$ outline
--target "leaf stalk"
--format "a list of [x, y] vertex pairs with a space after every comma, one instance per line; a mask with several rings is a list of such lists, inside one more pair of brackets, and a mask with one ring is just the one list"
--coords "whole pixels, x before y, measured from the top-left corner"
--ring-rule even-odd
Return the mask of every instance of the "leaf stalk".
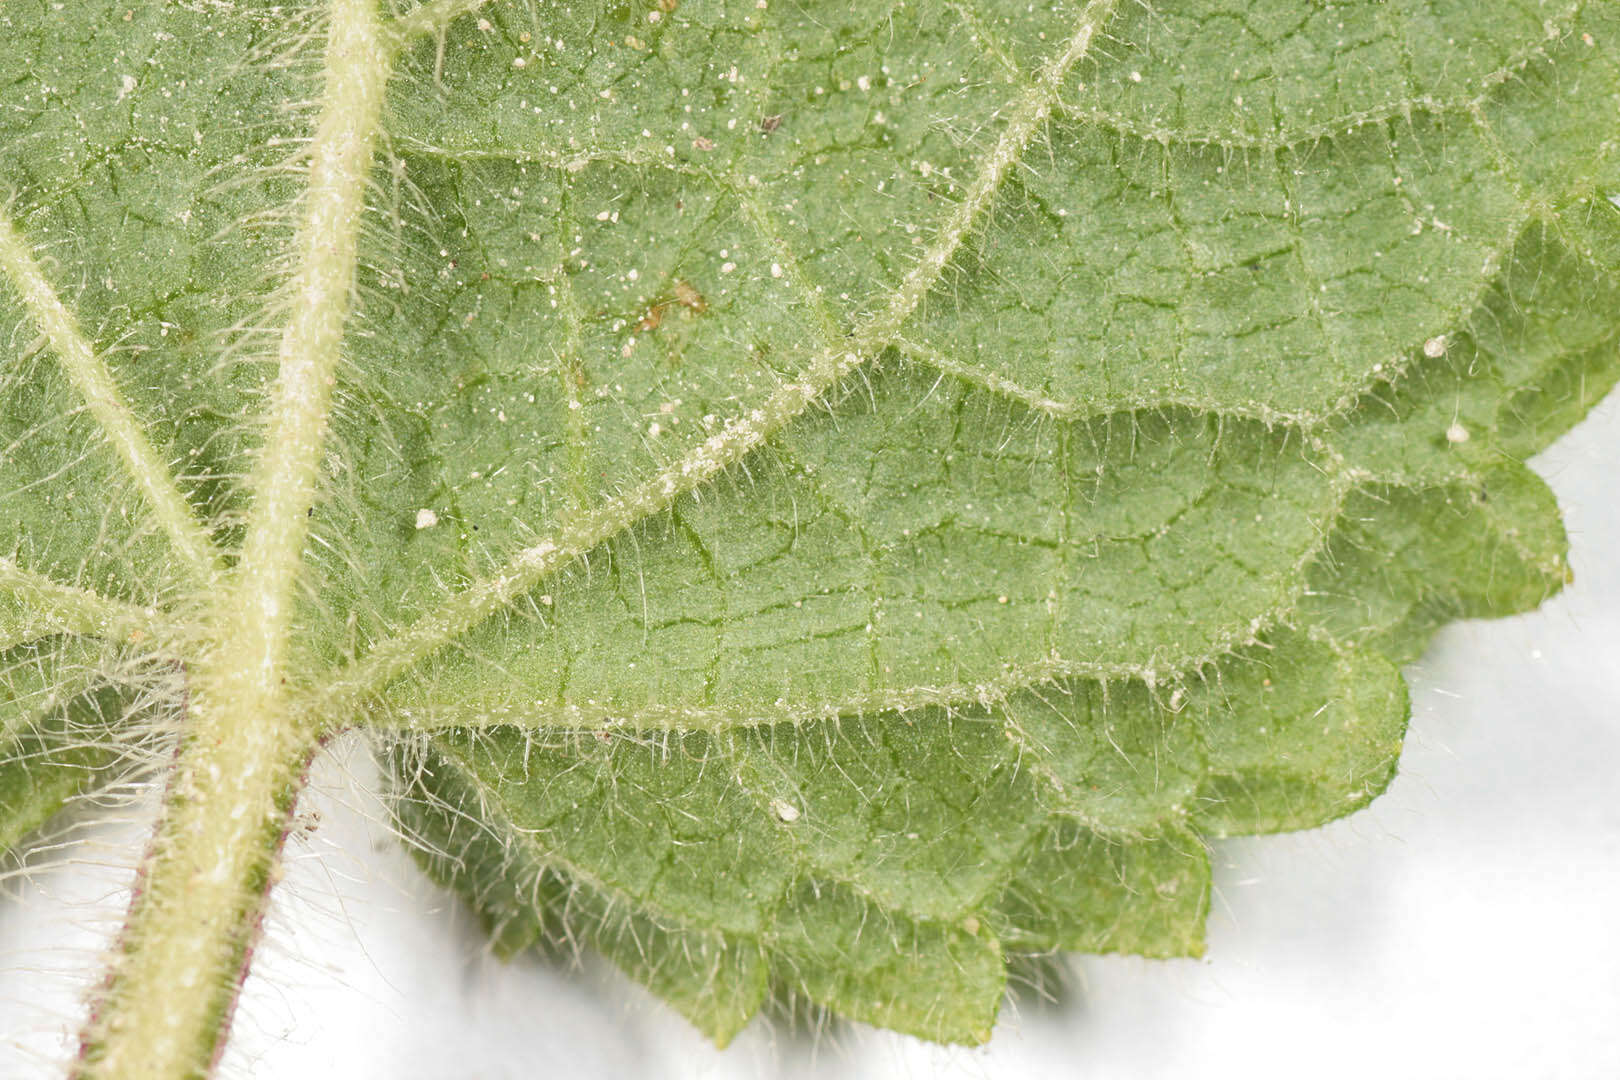
[[220, 1052], [278, 861], [288, 816], [318, 736], [290, 707], [286, 673], [298, 581], [329, 421], [336, 370], [354, 289], [360, 225], [386, 86], [395, 54], [373, 0], [330, 0], [321, 111], [310, 149], [309, 179], [294, 245], [296, 268], [288, 285], [293, 303], [280, 341], [278, 375], [269, 390], [263, 447], [251, 479], [252, 503], [241, 561], [212, 618], [216, 647], [200, 659], [191, 676], [192, 699], [163, 815], [140, 879], [106, 989], [82, 1037], [78, 1076], [86, 1080], [172, 1080], [207, 1076]]

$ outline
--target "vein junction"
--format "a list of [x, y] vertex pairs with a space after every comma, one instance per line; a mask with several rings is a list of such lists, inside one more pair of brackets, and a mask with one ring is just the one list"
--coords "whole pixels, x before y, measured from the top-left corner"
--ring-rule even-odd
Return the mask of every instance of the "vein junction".
[[379, 643], [353, 671], [338, 671], [299, 707], [313, 717], [348, 719], [364, 700], [407, 669], [438, 651], [569, 563], [641, 521], [661, 511], [739, 461], [801, 415], [838, 382], [891, 345], [993, 202], [1003, 180], [1016, 166], [1056, 106], [1065, 76], [1088, 53], [1118, 0], [1093, 0], [1082, 13], [1077, 31], [1037, 75], [1033, 84], [1010, 104], [1004, 131], [986, 157], [983, 168], [918, 263], [906, 274], [888, 304], [839, 345], [819, 352], [795, 378], [780, 385], [757, 408], [728, 420], [719, 432], [636, 488], [568, 519], [552, 536], [519, 552], [497, 577], [473, 585], [396, 636]]
[[[902, 339], [908, 325], [989, 211], [1057, 106], [1066, 75], [1091, 52], [1119, 0], [1091, 0], [1071, 37], [1003, 111], [1001, 133], [934, 238], [882, 306], [840, 339], [823, 313], [824, 342], [797, 373], [690, 451], [623, 494], [567, 515], [551, 534], [518, 552], [495, 577], [470, 586], [345, 669], [314, 674], [308, 691], [292, 685], [294, 614], [300, 584], [356, 278], [360, 231], [389, 76], [406, 43], [480, 7], [480, 0], [432, 0], [391, 24], [380, 20], [374, 0], [330, 0], [324, 87], [294, 245], [288, 321], [279, 340], [277, 377], [268, 391], [263, 444], [249, 483], [250, 508], [240, 562], [229, 572], [99, 358], [13, 225], [0, 214], [0, 265], [141, 492], [151, 514], [214, 601], [199, 639], [218, 643], [193, 659], [186, 733], [165, 817], [107, 996], [86, 1037], [85, 1075], [166, 1077], [204, 1074], [218, 1046], [268, 886], [283, 825], [305, 761], [321, 734], [350, 722], [381, 689], [581, 557], [708, 483], [777, 435], [863, 365], [895, 346], [949, 374], [980, 383], [1057, 418], [1084, 414], [1078, 404], [1041, 397], [993, 374], [929, 355]], [[47, 580], [0, 558], [0, 590], [23, 598], [45, 629], [120, 636], [157, 625], [145, 610]], [[1064, 666], [1055, 658], [976, 689], [987, 700], [1029, 682], [1109, 672]], [[926, 703], [927, 686], [915, 695], [857, 702], [857, 712]], [[405, 726], [466, 725], [467, 717], [404, 717]], [[689, 710], [669, 721], [673, 728], [705, 725]], [[773, 233], [758, 200], [744, 208]], [[939, 688], [939, 704], [959, 701], [958, 688]], [[1344, 475], [1333, 495], [1340, 501], [1355, 478]], [[1307, 418], [1267, 415], [1259, 419], [1306, 424]]]
[[182, 744], [164, 814], [127, 927], [123, 954], [84, 1038], [83, 1076], [160, 1078], [204, 1075], [218, 1052], [275, 864], [283, 827], [314, 739], [287, 709], [285, 672], [291, 616], [352, 290], [366, 186], [394, 51], [385, 40], [373, 0], [332, 0], [321, 111], [309, 152], [309, 178], [295, 240], [290, 316], [281, 338], [278, 376], [270, 392], [263, 448], [251, 481], [252, 503], [241, 562], [212, 617], [216, 646], [196, 662]]

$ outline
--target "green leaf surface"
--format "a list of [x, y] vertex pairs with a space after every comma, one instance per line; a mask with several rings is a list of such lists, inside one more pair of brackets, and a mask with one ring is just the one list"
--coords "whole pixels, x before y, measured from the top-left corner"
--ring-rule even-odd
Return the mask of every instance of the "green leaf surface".
[[24, 838], [50, 820], [71, 798], [116, 776], [121, 753], [120, 727], [128, 724], [137, 704], [129, 691], [111, 682], [108, 674], [114, 663], [96, 643], [83, 639], [55, 640], [47, 638], [0, 653], [0, 674], [7, 696], [0, 703], [0, 854], [22, 851]]
[[[188, 676], [231, 653], [222, 585], [256, 581], [255, 552], [290, 543], [291, 591], [263, 607], [289, 629], [262, 666], [307, 730], [376, 729], [399, 824], [426, 868], [475, 908], [502, 954], [593, 946], [723, 1044], [774, 997], [946, 1042], [989, 1038], [1011, 961], [1059, 949], [1198, 956], [1210, 898], [1209, 838], [1313, 827], [1366, 805], [1394, 775], [1408, 710], [1400, 670], [1447, 620], [1526, 611], [1569, 582], [1557, 506], [1524, 461], [1573, 424], [1620, 378], [1620, 173], [1612, 120], [1620, 103], [1620, 14], [1611, 3], [1237, 0], [837, 3], [724, 0], [384, 5], [382, 39], [397, 51], [363, 188], [352, 288], [294, 290], [313, 101], [323, 100], [323, 13], [272, 5], [11, 1], [0, 10], [1, 321], [11, 349], [0, 376], [0, 848], [10, 848], [113, 762], [115, 739], [75, 736], [143, 705], [186, 715]], [[288, 520], [255, 523], [253, 477], [279, 433], [265, 399], [312, 403], [311, 494]], [[342, 339], [328, 377], [287, 399], [284, 323], [331, 314]]]

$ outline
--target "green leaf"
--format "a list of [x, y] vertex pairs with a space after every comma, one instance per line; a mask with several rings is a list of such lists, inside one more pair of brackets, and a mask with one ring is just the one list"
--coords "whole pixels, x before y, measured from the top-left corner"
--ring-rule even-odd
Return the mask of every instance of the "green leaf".
[[[0, 382], [0, 847], [10, 848], [112, 764], [139, 706], [177, 716], [185, 748], [282, 731], [295, 749], [349, 725], [377, 731], [398, 822], [426, 869], [477, 910], [502, 955], [589, 943], [723, 1044], [774, 997], [946, 1042], [988, 1039], [1011, 964], [1061, 948], [1177, 957], [1203, 952], [1211, 837], [1312, 827], [1366, 805], [1394, 775], [1408, 707], [1399, 671], [1447, 620], [1526, 611], [1569, 582], [1557, 506], [1523, 461], [1573, 425], [1620, 376], [1620, 173], [1610, 124], [1620, 101], [1620, 12], [1602, 3], [1057, 2], [916, 0], [891, 7], [682, 0], [549, 7], [471, 0], [291, 13], [280, 6], [12, 2], [0, 11], [0, 186], [0, 325], [15, 328]], [[263, 700], [265, 715], [211, 728], [210, 703]], [[367, 56], [319, 56], [329, 29], [369, 42]]]
[[16, 850], [24, 837], [51, 819], [74, 796], [97, 782], [98, 774], [111, 774], [118, 757], [117, 728], [132, 703], [119, 688], [107, 683], [106, 660], [97, 648], [83, 641], [45, 641], [14, 648], [0, 655], [0, 673], [7, 695], [0, 710], [0, 853]]

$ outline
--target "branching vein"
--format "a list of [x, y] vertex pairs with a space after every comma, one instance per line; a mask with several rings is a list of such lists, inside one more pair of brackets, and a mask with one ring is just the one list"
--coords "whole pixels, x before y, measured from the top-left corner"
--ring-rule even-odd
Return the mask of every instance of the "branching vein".
[[84, 336], [75, 317], [53, 289], [25, 240], [6, 215], [0, 212], [0, 269], [11, 280], [28, 312], [53, 349], [68, 376], [145, 499], [152, 514], [192, 573], [203, 583], [213, 579], [218, 569], [217, 553], [206, 532], [121, 393], [109, 369]]
[[395, 21], [389, 28], [396, 44], [400, 47], [421, 36], [441, 33], [455, 19], [478, 10], [486, 4], [488, 0], [430, 0]]
[[965, 195], [942, 226], [938, 236], [902, 280], [885, 307], [869, 317], [839, 348], [821, 351], [793, 379], [782, 384], [752, 411], [730, 418], [720, 431], [637, 487], [567, 521], [548, 538], [519, 552], [498, 576], [469, 587], [401, 633], [386, 640], [350, 672], [336, 674], [307, 704], [311, 712], [322, 717], [347, 717], [364, 698], [520, 597], [549, 575], [644, 519], [660, 512], [746, 456], [792, 422], [838, 382], [892, 343], [990, 207], [1005, 176], [1012, 171], [1049, 117], [1068, 71], [1085, 56], [1118, 0], [1093, 0], [1082, 13], [1076, 33], [1040, 71], [1033, 84], [1010, 104], [1006, 126]]
[[278, 376], [268, 395], [264, 444], [251, 481], [252, 502], [237, 580], [219, 599], [219, 644], [193, 667], [186, 728], [161, 822], [126, 929], [125, 950], [85, 1033], [82, 1077], [125, 1079], [205, 1075], [220, 1040], [262, 910], [264, 890], [312, 742], [287, 708], [286, 658], [293, 603], [329, 419], [332, 390], [354, 287], [361, 217], [393, 54], [384, 45], [374, 0], [331, 0], [321, 109], [309, 152], [309, 176], [294, 244], [291, 311], [280, 342]]
[[21, 624], [10, 625], [0, 622], [0, 649], [50, 633], [68, 633], [90, 635], [123, 642], [137, 642], [143, 639], [155, 640], [165, 636], [161, 614], [153, 610], [110, 598], [92, 590], [66, 585], [18, 565], [10, 559], [0, 558], [0, 595], [16, 600], [25, 614]]

